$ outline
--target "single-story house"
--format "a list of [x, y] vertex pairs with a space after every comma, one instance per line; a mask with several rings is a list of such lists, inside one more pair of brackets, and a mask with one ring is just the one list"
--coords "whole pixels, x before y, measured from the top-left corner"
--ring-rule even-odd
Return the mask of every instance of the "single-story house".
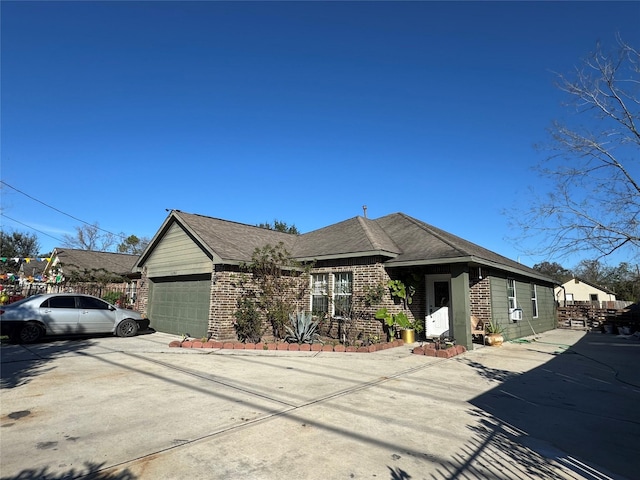
[[[124, 298], [124, 304], [129, 305], [134, 304], [137, 294], [137, 283], [140, 275], [132, 271], [139, 257], [138, 255], [77, 249], [59, 247], [54, 249], [43, 273], [46, 280], [48, 293], [67, 292], [81, 292], [103, 297], [109, 292], [120, 292]], [[108, 298], [109, 301], [115, 301], [116, 295], [112, 298]]]
[[[243, 264], [250, 263], [255, 250], [270, 245], [282, 244], [293, 258], [301, 262], [312, 262], [308, 292], [302, 301], [301, 310], [313, 311], [323, 307], [329, 316], [333, 315], [337, 297], [356, 297], [368, 288], [398, 279], [412, 283], [415, 291], [408, 313], [409, 317], [424, 324], [426, 337], [445, 335], [455, 338], [458, 344], [470, 347], [472, 342], [471, 316], [501, 324], [508, 340], [556, 328], [556, 316], [553, 280], [526, 266], [402, 213], [395, 213], [376, 219], [358, 216], [305, 234], [295, 235], [230, 221], [172, 210], [134, 266], [141, 275], [136, 308], [148, 317], [156, 330], [177, 334], [189, 333], [192, 337], [209, 336], [217, 340], [235, 340], [234, 315], [241, 290], [237, 286], [237, 275]], [[382, 323], [374, 318], [376, 306], [372, 306], [368, 319], [359, 325], [364, 334], [382, 334]], [[389, 294], [382, 305], [395, 308]], [[325, 302], [327, 296], [333, 301]]]
[[603, 305], [603, 302], [616, 302], [616, 295], [613, 291], [576, 277], [574, 278], [555, 288], [555, 294], [558, 305], [564, 306], [577, 304], [581, 303], [586, 304], [594, 304], [598, 306]]

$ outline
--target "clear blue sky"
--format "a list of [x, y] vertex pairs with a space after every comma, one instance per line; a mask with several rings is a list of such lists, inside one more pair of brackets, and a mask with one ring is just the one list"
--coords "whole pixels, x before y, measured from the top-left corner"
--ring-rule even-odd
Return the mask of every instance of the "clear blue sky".
[[[530, 186], [544, 192], [545, 187], [530, 169], [544, 157], [532, 147], [546, 138], [546, 127], [565, 114], [553, 72], [569, 72], [599, 41], [613, 46], [616, 33], [637, 46], [640, 38], [640, 2], [507, 2], [489, 3], [445, 2], [1, 2], [2, 180], [48, 205], [111, 232], [153, 237], [170, 208], [251, 224], [280, 219], [306, 232], [359, 215], [366, 203], [370, 219], [400, 211], [531, 266], [544, 258], [525, 255], [526, 245], [513, 245], [506, 211], [523, 202]], [[56, 247], [80, 222], [2, 186], [2, 229], [36, 233], [43, 252]]]

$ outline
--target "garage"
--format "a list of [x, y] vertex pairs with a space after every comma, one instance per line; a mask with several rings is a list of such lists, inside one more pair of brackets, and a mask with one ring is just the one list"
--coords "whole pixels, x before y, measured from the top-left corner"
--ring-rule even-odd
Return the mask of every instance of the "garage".
[[182, 277], [163, 277], [150, 279], [148, 314], [151, 321], [151, 325], [155, 330], [178, 335], [187, 334], [192, 337], [199, 338], [207, 335], [210, 306], [211, 279], [209, 273]]

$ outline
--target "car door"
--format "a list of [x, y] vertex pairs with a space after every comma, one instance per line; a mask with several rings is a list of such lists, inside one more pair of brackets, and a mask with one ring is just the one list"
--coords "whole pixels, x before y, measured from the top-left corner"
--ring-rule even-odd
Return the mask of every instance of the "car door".
[[78, 296], [79, 318], [79, 331], [83, 333], [107, 333], [113, 331], [116, 318], [116, 312], [110, 304], [97, 298], [85, 296]]
[[76, 307], [76, 296], [64, 295], [66, 296], [58, 296], [50, 297], [41, 304], [40, 309], [40, 316], [45, 324], [48, 331], [53, 334], [72, 334], [77, 333], [79, 315], [79, 311]]

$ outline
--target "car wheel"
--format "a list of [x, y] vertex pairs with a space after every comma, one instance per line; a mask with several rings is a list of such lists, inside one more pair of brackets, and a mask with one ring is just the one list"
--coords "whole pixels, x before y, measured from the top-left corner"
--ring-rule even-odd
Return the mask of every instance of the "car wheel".
[[23, 343], [27, 344], [36, 342], [44, 335], [44, 331], [42, 327], [36, 323], [32, 322], [29, 322], [19, 328], [12, 336], [14, 340], [18, 343]]
[[128, 319], [123, 321], [118, 325], [117, 330], [117, 335], [121, 337], [131, 337], [136, 335], [138, 331], [138, 327], [137, 323], [133, 320]]

